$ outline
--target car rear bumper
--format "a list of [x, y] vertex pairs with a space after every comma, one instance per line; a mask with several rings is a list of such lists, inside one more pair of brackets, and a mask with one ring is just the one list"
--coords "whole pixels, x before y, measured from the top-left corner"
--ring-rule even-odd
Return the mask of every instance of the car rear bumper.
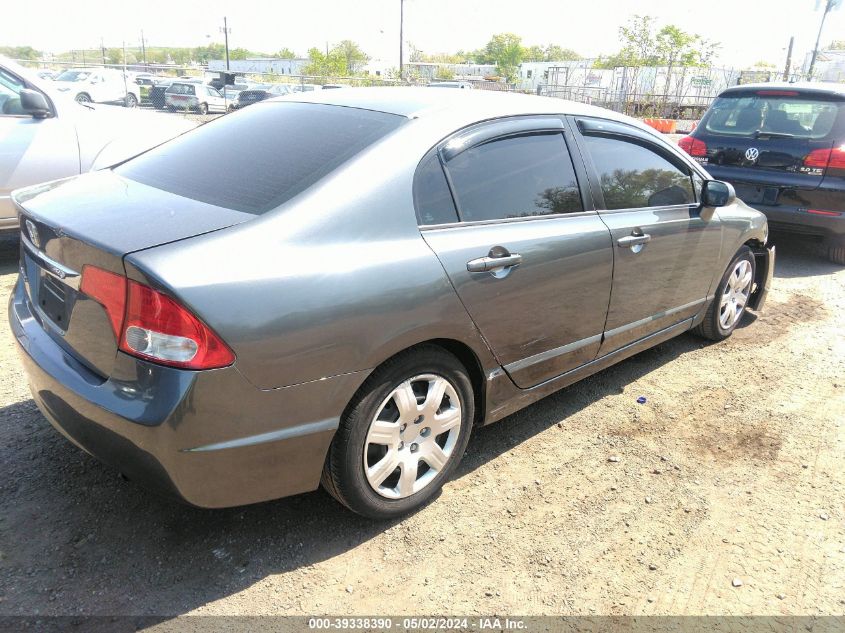
[[30, 309], [22, 281], [18, 282], [9, 301], [9, 318], [35, 403], [53, 426], [76, 445], [135, 480], [200, 507], [227, 507], [274, 499], [315, 489], [319, 482], [325, 456], [343, 409], [363, 379], [363, 371], [279, 389], [261, 390], [249, 383], [234, 366], [201, 373], [161, 367], [119, 353], [111, 378], [96, 378], [52, 339]]
[[838, 215], [829, 215], [813, 213], [807, 209], [782, 205], [770, 206], [756, 204], [758, 205], [749, 205], [765, 214], [767, 217], [770, 231], [817, 237], [833, 241], [845, 241], [845, 211]]

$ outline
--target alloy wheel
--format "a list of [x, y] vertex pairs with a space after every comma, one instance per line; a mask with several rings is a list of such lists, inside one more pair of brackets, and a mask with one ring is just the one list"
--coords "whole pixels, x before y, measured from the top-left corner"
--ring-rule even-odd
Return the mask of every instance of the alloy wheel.
[[728, 279], [720, 301], [719, 321], [722, 329], [727, 330], [737, 323], [742, 314], [749, 297], [753, 278], [751, 262], [746, 259], [742, 259], [737, 262]]
[[446, 466], [452, 456], [461, 430], [462, 412], [460, 399], [454, 386], [444, 377], [433, 374], [421, 374], [402, 382], [383, 400], [370, 424], [365, 441], [363, 466], [368, 483], [375, 492], [384, 497], [394, 499], [406, 498], [428, 486]]

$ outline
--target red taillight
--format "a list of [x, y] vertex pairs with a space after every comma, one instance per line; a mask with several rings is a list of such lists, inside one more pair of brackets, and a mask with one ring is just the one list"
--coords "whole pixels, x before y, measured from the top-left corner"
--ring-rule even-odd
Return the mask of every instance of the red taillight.
[[103, 306], [106, 311], [116, 338], [119, 340], [122, 332], [121, 328], [125, 312], [126, 294], [126, 277], [87, 264], [83, 269], [82, 280], [80, 288], [83, 293]]
[[145, 285], [116, 274], [91, 266], [84, 266], [81, 291], [103, 305], [109, 317], [121, 350], [134, 356], [171, 366], [190, 369], [211, 369], [230, 365], [235, 359], [234, 354], [212, 330], [180, 304], [166, 295]]
[[677, 141], [680, 148], [690, 155], [696, 157], [707, 157], [707, 147], [705, 142], [691, 136], [686, 136]]
[[845, 169], [845, 145], [832, 148], [817, 149], [810, 152], [804, 159], [804, 166], [811, 167], [834, 169]]
[[826, 216], [839, 216], [843, 214], [841, 212], [824, 210], [811, 209], [807, 209], [807, 212], [811, 214]]

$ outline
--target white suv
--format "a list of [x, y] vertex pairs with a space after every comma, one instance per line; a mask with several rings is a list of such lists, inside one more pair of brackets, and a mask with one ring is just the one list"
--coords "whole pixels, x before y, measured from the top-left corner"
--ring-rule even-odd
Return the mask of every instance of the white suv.
[[120, 103], [128, 107], [136, 107], [140, 101], [139, 86], [132, 80], [124, 77], [122, 72], [113, 69], [99, 68], [77, 68], [65, 70], [55, 78], [56, 88], [59, 92], [69, 93], [79, 103]]

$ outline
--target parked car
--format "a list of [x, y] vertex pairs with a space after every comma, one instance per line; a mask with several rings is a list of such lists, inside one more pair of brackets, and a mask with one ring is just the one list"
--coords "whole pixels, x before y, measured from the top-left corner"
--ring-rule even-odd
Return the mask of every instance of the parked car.
[[458, 465], [474, 427], [491, 423], [569, 384], [685, 331], [716, 340], [730, 336], [748, 308], [762, 308], [775, 264], [764, 215], [735, 199], [731, 185], [714, 180], [683, 152], [634, 119], [595, 107], [542, 97], [474, 91], [472, 95], [418, 88], [352, 88], [265, 101], [205, 125], [112, 169], [15, 193], [24, 232], [20, 276], [10, 299], [9, 317], [34, 398], [51, 423], [84, 449], [127, 474], [201, 507], [219, 507], [257, 502], [315, 489], [320, 482], [341, 504], [372, 518], [394, 517], [419, 507], [436, 493]]
[[767, 215], [772, 230], [821, 241], [829, 259], [845, 266], [845, 84], [817, 83], [771, 83], [736, 86], [723, 91], [707, 111], [693, 133], [680, 141], [679, 145], [715, 177], [731, 182], [741, 200]]
[[140, 103], [145, 104], [151, 104], [150, 94], [157, 81], [154, 76], [143, 76], [139, 75], [134, 78], [135, 83], [139, 86], [139, 95]]
[[149, 102], [157, 109], [161, 110], [166, 108], [165, 97], [165, 91], [175, 80], [172, 78], [161, 78], [156, 81], [149, 91]]
[[310, 84], [299, 83], [291, 85], [292, 92], [312, 92], [318, 90], [322, 90], [324, 86], [317, 84]]
[[173, 118], [165, 118], [142, 112], [77, 103], [66, 93], [57, 92], [52, 82], [42, 80], [34, 73], [7, 59], [0, 58], [0, 233], [18, 233], [19, 225], [10, 195], [13, 189], [59, 178], [64, 178], [110, 165], [132, 156], [194, 127], [196, 123]]
[[241, 108], [258, 102], [270, 98], [292, 94], [293, 91], [290, 85], [284, 84], [261, 84], [246, 89], [240, 92], [233, 104], [235, 109]]
[[46, 70], [40, 70], [36, 71], [36, 75], [43, 80], [47, 80], [51, 81], [54, 80], [58, 73], [52, 71]]
[[187, 110], [194, 110], [202, 114], [206, 114], [210, 112], [226, 112], [227, 105], [223, 95], [214, 87], [198, 83], [174, 82], [165, 90], [165, 102], [167, 107], [172, 110], [182, 109]]
[[90, 67], [85, 68], [69, 69], [62, 72], [53, 80], [57, 83], [56, 90], [69, 95], [80, 103], [119, 103], [131, 108], [137, 106], [140, 102], [139, 86], [132, 81], [124, 78], [122, 72], [113, 69]]

